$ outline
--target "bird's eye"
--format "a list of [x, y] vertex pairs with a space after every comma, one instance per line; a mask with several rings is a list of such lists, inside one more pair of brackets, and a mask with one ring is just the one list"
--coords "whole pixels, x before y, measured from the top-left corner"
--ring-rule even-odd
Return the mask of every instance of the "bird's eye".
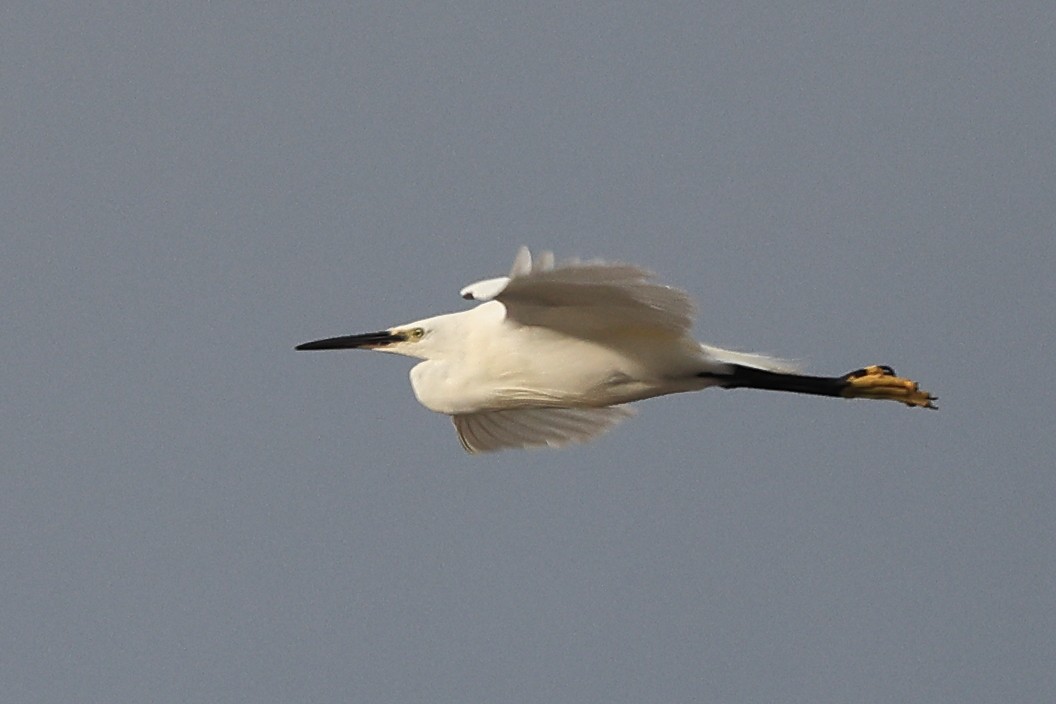
[[425, 332], [423, 328], [418, 327], [411, 330], [410, 334], [411, 338], [416, 340], [422, 338]]

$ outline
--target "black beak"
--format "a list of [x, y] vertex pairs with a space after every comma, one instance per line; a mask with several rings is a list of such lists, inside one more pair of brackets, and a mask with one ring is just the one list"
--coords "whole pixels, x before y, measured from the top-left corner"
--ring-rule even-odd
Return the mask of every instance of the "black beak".
[[295, 350], [320, 350], [364, 348], [371, 349], [384, 346], [391, 343], [405, 340], [406, 336], [401, 333], [395, 333], [388, 331], [333, 337], [304, 343], [296, 346]]

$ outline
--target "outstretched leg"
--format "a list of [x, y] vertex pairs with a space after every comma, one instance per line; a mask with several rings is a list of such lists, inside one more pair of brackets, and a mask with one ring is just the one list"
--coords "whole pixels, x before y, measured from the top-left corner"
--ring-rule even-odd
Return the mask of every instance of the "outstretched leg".
[[774, 372], [733, 364], [730, 374], [707, 374], [717, 380], [720, 387], [727, 389], [748, 388], [847, 398], [862, 398], [895, 400], [912, 407], [938, 408], [932, 403], [937, 398], [926, 392], [920, 390], [916, 382], [897, 376], [892, 367], [876, 365], [853, 371], [840, 377], [822, 377]]

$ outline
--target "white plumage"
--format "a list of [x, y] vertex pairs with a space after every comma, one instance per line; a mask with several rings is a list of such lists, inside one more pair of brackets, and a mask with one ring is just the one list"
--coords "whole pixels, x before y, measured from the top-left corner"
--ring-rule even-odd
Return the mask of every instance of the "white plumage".
[[[764, 388], [830, 395], [894, 398], [910, 405], [930, 405], [930, 396], [876, 394], [876, 383], [867, 384], [873, 393], [856, 393], [852, 377], [799, 377], [784, 360], [700, 344], [689, 335], [694, 306], [685, 292], [652, 282], [650, 272], [631, 265], [573, 261], [557, 266], [548, 251], [533, 262], [528, 248], [520, 249], [508, 276], [484, 280], [462, 288], [463, 298], [481, 302], [475, 308], [400, 325], [381, 332], [330, 338], [300, 345], [298, 349], [369, 348], [422, 359], [409, 373], [417, 400], [431, 410], [451, 416], [465, 450], [475, 452], [545, 445], [554, 447], [591, 440], [634, 413], [623, 404], [660, 395], [704, 389], [711, 386]], [[897, 378], [888, 368], [875, 367], [858, 375], [899, 380], [878, 385], [903, 388], [908, 381]]]

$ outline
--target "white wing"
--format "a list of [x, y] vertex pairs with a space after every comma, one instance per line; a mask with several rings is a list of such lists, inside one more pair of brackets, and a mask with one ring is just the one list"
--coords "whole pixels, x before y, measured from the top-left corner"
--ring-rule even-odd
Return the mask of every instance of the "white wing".
[[548, 271], [554, 269], [554, 254], [549, 251], [542, 252], [538, 260], [533, 263], [530, 251], [527, 247], [522, 246], [517, 253], [509, 275], [480, 281], [468, 285], [461, 289], [460, 296], [465, 299], [483, 302], [495, 299], [507, 286], [512, 278], [528, 276], [534, 272]]
[[480, 301], [498, 299], [506, 306], [508, 316], [522, 323], [556, 328], [574, 333], [588, 327], [614, 327], [652, 329], [677, 334], [685, 333], [692, 324], [693, 304], [686, 293], [674, 288], [653, 283], [651, 273], [639, 267], [595, 261], [586, 262], [572, 261], [555, 267], [552, 253], [546, 252], [533, 264], [529, 250], [521, 247], [509, 276], [477, 282], [462, 289], [462, 297]]
[[471, 453], [537, 446], [561, 447], [571, 443], [581, 443], [594, 439], [634, 413], [631, 409], [622, 406], [597, 408], [532, 408], [500, 410], [451, 416], [464, 449]]

